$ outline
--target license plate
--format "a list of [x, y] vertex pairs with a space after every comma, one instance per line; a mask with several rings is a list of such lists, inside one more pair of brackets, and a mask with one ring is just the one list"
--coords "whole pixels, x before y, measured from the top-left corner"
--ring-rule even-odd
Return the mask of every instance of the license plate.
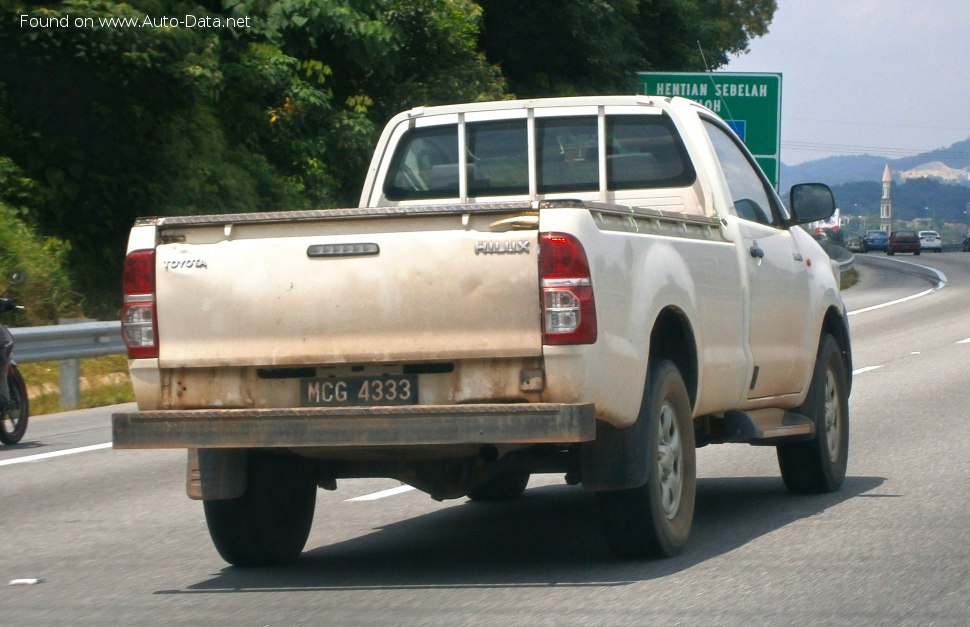
[[409, 405], [418, 403], [418, 386], [417, 375], [384, 375], [376, 376], [320, 377], [301, 379], [301, 405], [323, 407]]

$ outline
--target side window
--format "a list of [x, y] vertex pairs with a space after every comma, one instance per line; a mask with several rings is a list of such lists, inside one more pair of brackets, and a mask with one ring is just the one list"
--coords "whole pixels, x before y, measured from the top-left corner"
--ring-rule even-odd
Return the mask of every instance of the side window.
[[685, 187], [694, 183], [695, 172], [678, 133], [668, 117], [655, 115], [617, 115], [606, 117], [607, 141], [607, 164], [608, 190], [668, 187]]
[[466, 128], [468, 179], [468, 195], [472, 197], [528, 194], [529, 188], [528, 149], [527, 123], [525, 119], [478, 123], [469, 123]]
[[580, 191], [595, 191], [599, 189], [598, 132], [597, 117], [557, 117], [536, 120], [536, 145], [538, 164], [538, 193], [550, 193]]
[[384, 193], [387, 198], [393, 200], [403, 200], [458, 197], [459, 192], [458, 147], [458, 132], [455, 124], [411, 129], [402, 139], [388, 171], [384, 188]]
[[777, 225], [778, 222], [770, 196], [762, 179], [734, 138], [720, 127], [705, 119], [705, 126], [723, 170], [734, 204], [735, 211], [739, 217], [764, 224]]

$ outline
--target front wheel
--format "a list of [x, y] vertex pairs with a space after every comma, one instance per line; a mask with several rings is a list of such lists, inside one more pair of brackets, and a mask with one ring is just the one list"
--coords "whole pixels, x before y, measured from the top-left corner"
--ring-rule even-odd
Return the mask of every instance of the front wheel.
[[250, 454], [246, 492], [238, 498], [222, 500], [206, 500], [203, 505], [210, 535], [219, 554], [228, 562], [237, 566], [269, 566], [295, 561], [301, 553], [310, 532], [315, 506], [317, 486], [313, 475], [307, 471], [300, 458], [259, 452]]
[[24, 380], [16, 366], [11, 366], [7, 378], [9, 398], [7, 405], [0, 410], [0, 440], [5, 444], [11, 445], [20, 442], [27, 429], [29, 414], [29, 401]]
[[822, 338], [811, 383], [806, 401], [797, 411], [815, 422], [816, 431], [812, 441], [777, 445], [777, 455], [781, 472], [785, 485], [791, 492], [804, 494], [833, 492], [841, 486], [846, 475], [849, 439], [848, 384], [846, 367], [838, 344], [831, 335], [825, 334]]
[[637, 488], [597, 492], [597, 499], [607, 542], [615, 555], [632, 558], [653, 557], [671, 557], [681, 552], [687, 542], [693, 516], [696, 487], [695, 445], [690, 400], [681, 374], [672, 362], [664, 360], [651, 367], [646, 393], [642, 402], [638, 420], [646, 421], [648, 478], [646, 484]]

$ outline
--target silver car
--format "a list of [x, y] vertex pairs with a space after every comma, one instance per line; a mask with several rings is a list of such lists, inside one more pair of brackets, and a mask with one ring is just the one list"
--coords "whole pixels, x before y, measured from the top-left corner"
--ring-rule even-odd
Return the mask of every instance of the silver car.
[[942, 241], [938, 232], [931, 230], [920, 230], [918, 234], [921, 244], [921, 249], [924, 251], [942, 252]]

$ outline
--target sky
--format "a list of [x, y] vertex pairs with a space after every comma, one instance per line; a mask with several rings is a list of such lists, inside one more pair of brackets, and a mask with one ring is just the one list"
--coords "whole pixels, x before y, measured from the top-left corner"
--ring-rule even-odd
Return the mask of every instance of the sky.
[[766, 36], [750, 41], [750, 53], [738, 56], [717, 71], [738, 72], [769, 72], [782, 74], [782, 108], [781, 161], [790, 165], [836, 155], [870, 154], [898, 158], [940, 148], [970, 138], [970, 0], [780, 0]]

